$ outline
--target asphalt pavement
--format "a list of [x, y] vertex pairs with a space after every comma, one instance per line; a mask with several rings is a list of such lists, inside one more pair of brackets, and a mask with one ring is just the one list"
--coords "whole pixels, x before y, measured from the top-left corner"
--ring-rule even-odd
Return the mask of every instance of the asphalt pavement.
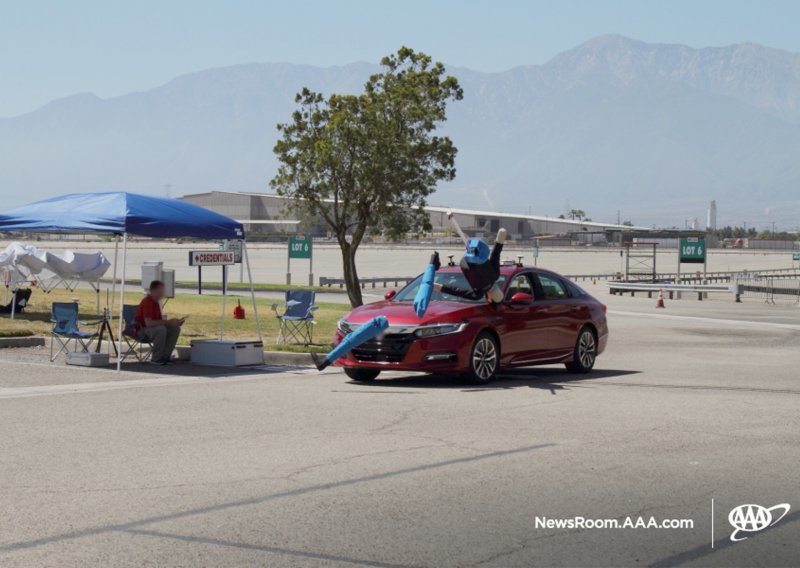
[[[269, 366], [232, 370], [175, 365], [164, 369], [127, 363], [123, 372], [49, 365], [44, 348], [0, 350], [0, 461], [0, 566], [511, 566], [682, 565], [715, 566], [796, 565], [800, 554], [800, 507], [798, 435], [800, 308], [728, 301], [668, 301], [666, 310], [655, 310], [653, 299], [601, 296], [609, 305], [611, 340], [593, 375], [571, 375], [558, 366], [511, 371], [486, 388], [466, 385], [454, 378], [391, 374], [371, 384], [352, 383], [341, 371]], [[728, 516], [733, 508], [747, 503], [764, 505], [791, 504], [789, 513], [773, 525], [734, 543]], [[580, 517], [592, 520], [690, 520], [691, 528], [568, 528], [550, 524]]]

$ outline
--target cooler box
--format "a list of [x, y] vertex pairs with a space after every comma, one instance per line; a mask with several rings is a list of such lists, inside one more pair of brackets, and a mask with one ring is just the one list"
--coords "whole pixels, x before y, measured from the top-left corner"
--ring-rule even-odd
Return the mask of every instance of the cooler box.
[[103, 367], [109, 365], [109, 355], [106, 353], [84, 352], [66, 352], [66, 365], [72, 365], [90, 367]]
[[264, 363], [264, 344], [260, 341], [227, 340], [208, 339], [208, 340], [191, 340], [190, 359], [191, 363], [203, 365], [233, 367], [237, 366], [260, 365]]

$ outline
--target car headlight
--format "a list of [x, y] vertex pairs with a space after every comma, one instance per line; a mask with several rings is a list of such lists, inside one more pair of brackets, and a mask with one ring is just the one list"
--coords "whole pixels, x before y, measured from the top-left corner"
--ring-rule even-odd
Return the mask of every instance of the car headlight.
[[453, 324], [436, 324], [421, 326], [415, 332], [415, 336], [419, 338], [425, 338], [456, 333], [463, 331], [467, 325], [466, 323], [455, 323]]
[[351, 324], [342, 319], [337, 322], [337, 329], [341, 334], [346, 335], [352, 332], [353, 328]]

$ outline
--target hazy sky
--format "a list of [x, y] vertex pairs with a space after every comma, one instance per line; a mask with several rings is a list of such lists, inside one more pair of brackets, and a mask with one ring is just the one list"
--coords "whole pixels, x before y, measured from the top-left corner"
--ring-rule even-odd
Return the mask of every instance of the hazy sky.
[[55, 98], [79, 92], [94, 92], [102, 98], [152, 88], [182, 73], [238, 63], [284, 61], [328, 66], [359, 61], [374, 61], [404, 44], [426, 52], [447, 63], [487, 71], [503, 70], [521, 64], [539, 63], [594, 36], [613, 32], [650, 42], [684, 43], [696, 47], [751, 41], [800, 53], [800, 0], [669, 0], [553, 0], [549, 1], [407, 0], [313, 0], [293, 1], [116, 0], [0, 0], [0, 117], [26, 113]]

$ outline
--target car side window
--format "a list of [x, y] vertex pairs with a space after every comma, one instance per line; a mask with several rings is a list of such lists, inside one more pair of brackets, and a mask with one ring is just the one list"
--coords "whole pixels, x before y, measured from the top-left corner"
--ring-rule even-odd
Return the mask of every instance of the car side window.
[[579, 286], [573, 282], [569, 280], [565, 280], [563, 281], [567, 288], [569, 292], [571, 297], [576, 298], [580, 298], [586, 296], [588, 293]]
[[506, 300], [510, 300], [513, 296], [515, 294], [520, 292], [534, 296], [533, 288], [528, 274], [523, 273], [516, 275], [512, 278], [506, 293]]
[[556, 300], [568, 298], [570, 296], [564, 284], [559, 279], [543, 274], [538, 274], [537, 276], [542, 293], [543, 300]]

